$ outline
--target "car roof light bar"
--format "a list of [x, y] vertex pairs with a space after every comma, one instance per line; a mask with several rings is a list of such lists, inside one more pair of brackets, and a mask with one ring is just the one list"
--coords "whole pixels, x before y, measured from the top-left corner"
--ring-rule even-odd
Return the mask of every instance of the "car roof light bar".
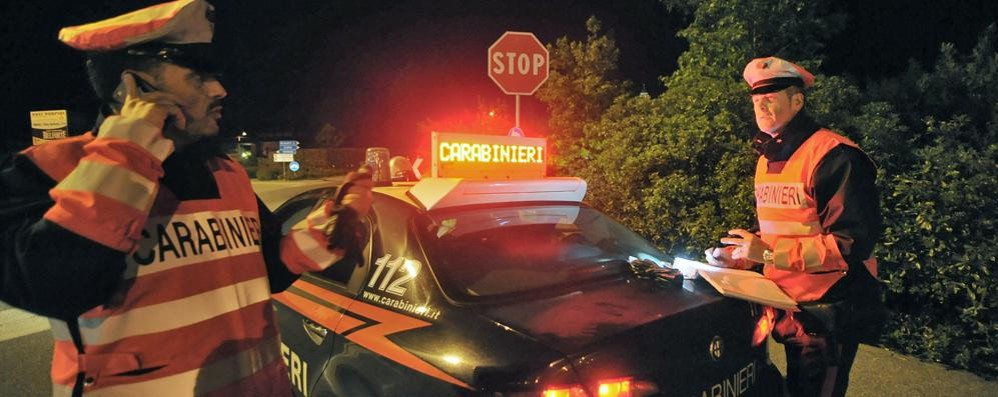
[[408, 194], [426, 210], [468, 205], [538, 201], [581, 202], [585, 195], [587, 186], [583, 179], [572, 177], [558, 177], [554, 178], [510, 180], [473, 180], [457, 178], [426, 178], [412, 186]]

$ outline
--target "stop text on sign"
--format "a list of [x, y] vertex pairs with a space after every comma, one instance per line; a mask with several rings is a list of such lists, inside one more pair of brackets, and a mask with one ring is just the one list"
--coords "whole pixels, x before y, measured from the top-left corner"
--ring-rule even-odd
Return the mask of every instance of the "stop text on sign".
[[492, 54], [493, 65], [492, 72], [498, 75], [507, 74], [531, 75], [538, 76], [547, 63], [545, 55], [537, 53], [531, 54], [511, 52], [500, 53], [500, 51]]
[[546, 139], [536, 138], [433, 132], [432, 139], [432, 176], [451, 178], [498, 179], [544, 178], [546, 171]]

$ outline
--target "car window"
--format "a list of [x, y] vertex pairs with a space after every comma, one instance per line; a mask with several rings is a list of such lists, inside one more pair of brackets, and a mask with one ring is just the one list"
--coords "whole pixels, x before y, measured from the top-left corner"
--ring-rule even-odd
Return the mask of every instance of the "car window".
[[275, 218], [283, 220], [281, 226], [281, 234], [284, 235], [297, 223], [305, 218], [320, 197], [332, 194], [333, 188], [318, 189], [305, 192], [291, 198], [274, 211]]
[[306, 217], [313, 207], [313, 203], [311, 201], [307, 202], [302, 202], [296, 203], [299, 208], [291, 210], [292, 212], [290, 216], [284, 220], [281, 226], [281, 234], [286, 235], [292, 227]]
[[417, 220], [418, 233], [432, 267], [447, 289], [472, 301], [577, 283], [622, 273], [629, 261], [635, 258], [648, 259], [661, 263], [666, 261], [665, 255], [635, 233], [592, 208], [580, 205], [532, 205], [500, 208], [479, 208], [435, 214], [431, 213]]

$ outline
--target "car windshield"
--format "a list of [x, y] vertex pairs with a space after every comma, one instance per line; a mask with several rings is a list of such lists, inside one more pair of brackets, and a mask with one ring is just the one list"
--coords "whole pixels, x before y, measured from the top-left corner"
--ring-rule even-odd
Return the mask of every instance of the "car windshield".
[[428, 214], [416, 220], [419, 237], [434, 271], [448, 290], [470, 300], [501, 296], [557, 287], [620, 274], [628, 262], [635, 259], [646, 259], [661, 264], [667, 261], [665, 256], [641, 237], [597, 211], [583, 205], [531, 205], [499, 208], [477, 208]]

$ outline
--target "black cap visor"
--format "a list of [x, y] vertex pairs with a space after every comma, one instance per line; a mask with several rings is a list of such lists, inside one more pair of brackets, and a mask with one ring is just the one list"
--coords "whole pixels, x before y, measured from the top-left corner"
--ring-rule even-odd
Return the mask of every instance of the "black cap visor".
[[773, 78], [764, 80], [757, 82], [750, 92], [753, 95], [770, 93], [780, 91], [791, 86], [804, 87], [804, 82], [802, 79], [795, 77], [780, 77], [778, 78]]

